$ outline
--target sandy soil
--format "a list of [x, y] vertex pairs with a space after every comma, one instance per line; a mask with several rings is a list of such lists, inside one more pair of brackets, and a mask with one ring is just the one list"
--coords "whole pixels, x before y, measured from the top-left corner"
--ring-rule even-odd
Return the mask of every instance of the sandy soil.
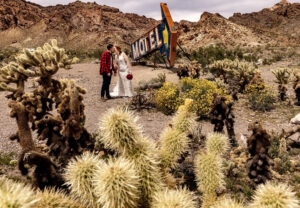
[[[100, 88], [102, 81], [102, 79], [98, 73], [99, 68], [99, 64], [77, 64], [79, 65], [74, 65], [72, 71], [61, 70], [56, 76], [56, 78], [64, 78], [75, 79], [77, 83], [87, 89], [88, 93], [84, 97], [84, 103], [86, 107], [85, 111], [86, 115], [86, 128], [91, 132], [96, 131], [99, 125], [99, 119], [107, 109], [120, 105], [122, 105], [129, 101], [129, 99], [113, 99], [103, 103], [100, 99]], [[300, 107], [290, 106], [286, 103], [277, 104], [276, 109], [266, 113], [253, 112], [247, 104], [246, 100], [242, 98], [235, 106], [236, 123], [235, 127], [238, 139], [241, 134], [247, 134], [248, 132], [247, 128], [249, 123], [255, 120], [260, 120], [264, 122], [264, 126], [269, 130], [279, 131], [283, 128], [290, 128], [289, 121], [296, 113], [300, 112]], [[15, 120], [9, 117], [9, 109], [7, 106], [7, 100], [5, 97], [5, 93], [0, 93], [0, 113], [1, 117], [0, 124], [0, 152], [18, 152], [19, 148], [17, 144], [8, 140], [9, 135], [16, 131], [16, 125]], [[168, 122], [172, 118], [159, 112], [152, 112], [145, 111], [141, 112], [137, 112], [146, 135], [154, 139], [158, 139], [160, 134]], [[166, 73], [168, 81], [178, 82], [177, 75], [169, 70], [160, 68], [155, 70], [152, 68], [139, 66], [135, 66], [132, 71], [134, 76], [133, 85], [136, 86], [140, 80], [149, 80], [162, 72]], [[272, 73], [270, 70], [275, 67], [273, 66], [262, 68], [262, 75], [266, 82], [276, 87]], [[201, 121], [204, 134], [213, 130], [212, 125], [206, 121]], [[290, 85], [289, 96], [294, 99], [294, 95]], [[111, 90], [116, 83], [116, 77], [114, 77], [112, 83]], [[284, 65], [287, 63], [281, 63], [278, 65]], [[27, 85], [31, 85], [30, 80]]]

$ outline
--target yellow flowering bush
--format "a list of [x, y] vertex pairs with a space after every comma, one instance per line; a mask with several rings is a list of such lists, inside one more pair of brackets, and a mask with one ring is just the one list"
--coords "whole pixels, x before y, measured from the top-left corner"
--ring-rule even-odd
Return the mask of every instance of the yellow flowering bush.
[[199, 117], [206, 117], [211, 109], [212, 104], [213, 100], [213, 94], [216, 93], [220, 95], [226, 96], [223, 90], [218, 88], [215, 82], [204, 79], [199, 79], [185, 78], [181, 80], [181, 87], [183, 95], [182, 94], [183, 99], [185, 99], [189, 98], [194, 100], [193, 111], [196, 112]]
[[154, 99], [157, 109], [168, 115], [174, 113], [178, 108], [182, 101], [179, 96], [180, 94], [180, 92], [177, 85], [173, 83], [167, 82], [165, 82], [163, 86], [155, 93], [155, 97]]
[[276, 101], [276, 97], [271, 87], [266, 85], [263, 83], [260, 83], [256, 84], [251, 84], [247, 85], [245, 91], [247, 95], [248, 99], [249, 102], [253, 110], [264, 111], [262, 112], [268, 111], [272, 109], [274, 104]]

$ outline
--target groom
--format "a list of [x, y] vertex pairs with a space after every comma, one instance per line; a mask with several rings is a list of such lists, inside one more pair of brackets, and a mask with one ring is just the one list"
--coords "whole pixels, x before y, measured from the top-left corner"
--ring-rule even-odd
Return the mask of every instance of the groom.
[[109, 94], [109, 89], [111, 81], [112, 72], [114, 72], [116, 76], [116, 68], [114, 67], [112, 54], [114, 53], [115, 49], [113, 45], [111, 44], [110, 43], [107, 47], [107, 50], [103, 53], [101, 57], [100, 70], [100, 76], [101, 74], [103, 78], [103, 82], [101, 92], [101, 99], [104, 100], [104, 98], [105, 94], [107, 99], [111, 99], [110, 92]]

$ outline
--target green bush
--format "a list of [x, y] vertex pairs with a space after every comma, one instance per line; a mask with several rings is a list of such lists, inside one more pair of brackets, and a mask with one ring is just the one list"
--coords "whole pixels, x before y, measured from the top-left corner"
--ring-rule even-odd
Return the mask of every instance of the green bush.
[[270, 111], [274, 106], [275, 101], [276, 103], [276, 97], [273, 92], [271, 88], [261, 83], [259, 84], [252, 84], [247, 86], [246, 88], [246, 92], [248, 99], [249, 102], [253, 110], [256, 110], [264, 112], [266, 111]]
[[181, 103], [181, 98], [180, 100], [179, 95], [180, 93], [177, 85], [173, 83], [167, 82], [165, 82], [163, 86], [155, 93], [155, 97], [154, 99], [157, 109], [168, 115], [174, 113], [178, 108]]
[[215, 82], [209, 81], [205, 79], [201, 79], [201, 80], [189, 78], [185, 78], [181, 80], [181, 87], [183, 95], [182, 94], [183, 99], [188, 99], [186, 98], [192, 99], [195, 101], [193, 107], [194, 112], [196, 112], [199, 117], [207, 117], [212, 105], [213, 99], [213, 94], [216, 93], [220, 95], [225, 95], [224, 91], [223, 90], [218, 88]]

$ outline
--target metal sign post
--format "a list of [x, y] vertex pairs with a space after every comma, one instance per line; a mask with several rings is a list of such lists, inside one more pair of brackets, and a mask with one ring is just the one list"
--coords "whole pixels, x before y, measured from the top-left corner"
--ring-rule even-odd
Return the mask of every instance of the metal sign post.
[[174, 66], [176, 57], [176, 52], [177, 40], [178, 34], [175, 28], [174, 23], [169, 10], [166, 3], [161, 3], [160, 6], [161, 6], [162, 20], [160, 24], [159, 24], [136, 40], [131, 44], [132, 56], [134, 60], [138, 60], [154, 52], [155, 51], [159, 50], [161, 54], [166, 56], [169, 66], [172, 67]]

